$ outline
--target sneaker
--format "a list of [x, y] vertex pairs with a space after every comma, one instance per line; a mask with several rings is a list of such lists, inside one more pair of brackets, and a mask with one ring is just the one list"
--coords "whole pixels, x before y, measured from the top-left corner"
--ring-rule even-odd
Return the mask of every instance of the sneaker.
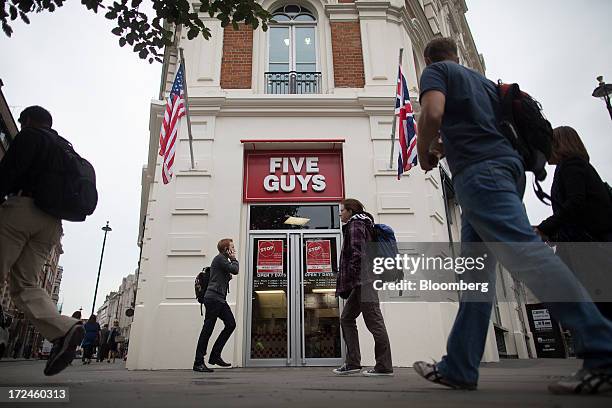
[[214, 372], [214, 370], [209, 368], [203, 362], [200, 364], [194, 364], [193, 369], [193, 371], [198, 372]]
[[47, 376], [51, 376], [57, 374], [66, 368], [72, 361], [75, 357], [76, 353], [76, 348], [81, 342], [84, 336], [85, 331], [82, 325], [75, 324], [66, 334], [66, 335], [54, 341], [54, 343], [44, 370], [44, 374]]
[[431, 382], [449, 387], [453, 389], [472, 390], [476, 390], [477, 386], [476, 384], [468, 384], [455, 382], [443, 377], [437, 369], [436, 364], [429, 363], [422, 361], [418, 361], [413, 364], [414, 370], [422, 377], [427, 380]]
[[569, 376], [549, 385], [548, 390], [554, 394], [599, 394], [612, 391], [612, 370], [581, 369], [577, 372]]
[[369, 369], [362, 372], [362, 375], [367, 377], [386, 376], [394, 376], [393, 370], [389, 371], [378, 371], [375, 369]]
[[211, 357], [208, 362], [212, 365], [216, 365], [222, 367], [231, 367], [231, 364], [226, 362], [220, 357], [213, 358]]
[[334, 374], [339, 375], [348, 375], [360, 373], [362, 368], [361, 366], [350, 366], [346, 364], [345, 364], [340, 367], [333, 370], [332, 371]]

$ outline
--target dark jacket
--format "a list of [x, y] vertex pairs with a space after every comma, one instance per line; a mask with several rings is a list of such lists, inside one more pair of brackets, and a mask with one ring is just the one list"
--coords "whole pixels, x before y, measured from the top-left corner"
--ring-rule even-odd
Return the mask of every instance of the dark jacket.
[[49, 136], [44, 131], [57, 134], [54, 130], [50, 129], [43, 131], [35, 128], [27, 127], [17, 134], [14, 140], [11, 144], [6, 154], [0, 162], [0, 203], [3, 201], [5, 196], [11, 194], [16, 194], [21, 190], [25, 193], [31, 194], [36, 184], [38, 176], [46, 169], [45, 154], [51, 141]]
[[225, 301], [227, 294], [229, 291], [229, 282], [232, 278], [232, 275], [237, 275], [239, 271], [239, 264], [237, 260], [232, 258], [229, 258], [224, 254], [219, 253], [212, 261], [210, 269], [210, 278], [207, 290], [204, 296], [204, 299], [211, 300]]
[[567, 158], [557, 165], [551, 190], [553, 214], [539, 225], [538, 229], [554, 241], [581, 241], [581, 231], [585, 231], [596, 240], [603, 240], [607, 233], [612, 232], [612, 203], [606, 187], [595, 169], [585, 160], [578, 158]]
[[364, 265], [368, 260], [368, 243], [372, 241], [373, 227], [373, 219], [371, 215], [366, 213], [360, 213], [352, 216], [347, 223], [342, 227], [343, 235], [343, 241], [340, 262], [339, 272], [337, 276], [336, 291], [336, 296], [346, 299], [354, 288], [368, 282], [371, 274], [369, 270], [362, 270]]

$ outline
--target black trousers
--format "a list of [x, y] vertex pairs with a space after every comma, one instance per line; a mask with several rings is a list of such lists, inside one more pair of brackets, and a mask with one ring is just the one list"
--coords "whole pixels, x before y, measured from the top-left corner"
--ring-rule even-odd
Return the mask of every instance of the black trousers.
[[196, 352], [194, 363], [195, 365], [204, 363], [204, 357], [207, 353], [208, 343], [213, 331], [217, 318], [219, 318], [226, 325], [213, 345], [210, 355], [213, 359], [221, 356], [222, 350], [231, 335], [235, 329], [236, 325], [234, 317], [228, 304], [224, 301], [206, 299], [204, 303], [206, 310], [204, 323], [199, 337]]

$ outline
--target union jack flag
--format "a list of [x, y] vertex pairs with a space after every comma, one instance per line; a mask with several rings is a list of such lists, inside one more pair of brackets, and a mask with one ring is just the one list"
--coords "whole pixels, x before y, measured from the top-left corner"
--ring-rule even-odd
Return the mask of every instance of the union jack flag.
[[412, 107], [409, 96], [406, 80], [400, 65], [398, 75], [395, 114], [399, 131], [399, 145], [400, 145], [398, 157], [398, 181], [404, 172], [409, 170], [417, 164], [417, 154], [416, 143], [417, 139], [416, 126]]
[[165, 111], [160, 133], [160, 148], [159, 155], [163, 157], [162, 170], [162, 178], [164, 184], [168, 184], [173, 176], [173, 167], [175, 158], [176, 144], [180, 120], [185, 114], [185, 107], [183, 83], [184, 73], [184, 69], [182, 64], [180, 64], [170, 93], [168, 97]]

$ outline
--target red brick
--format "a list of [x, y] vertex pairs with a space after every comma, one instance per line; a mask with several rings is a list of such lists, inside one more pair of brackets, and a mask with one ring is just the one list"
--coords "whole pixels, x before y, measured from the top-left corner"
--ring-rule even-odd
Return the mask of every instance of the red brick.
[[223, 53], [221, 65], [221, 77], [220, 84], [222, 89], [251, 89], [252, 66], [253, 31], [251, 27], [242, 24], [237, 32], [230, 25], [224, 29]]

